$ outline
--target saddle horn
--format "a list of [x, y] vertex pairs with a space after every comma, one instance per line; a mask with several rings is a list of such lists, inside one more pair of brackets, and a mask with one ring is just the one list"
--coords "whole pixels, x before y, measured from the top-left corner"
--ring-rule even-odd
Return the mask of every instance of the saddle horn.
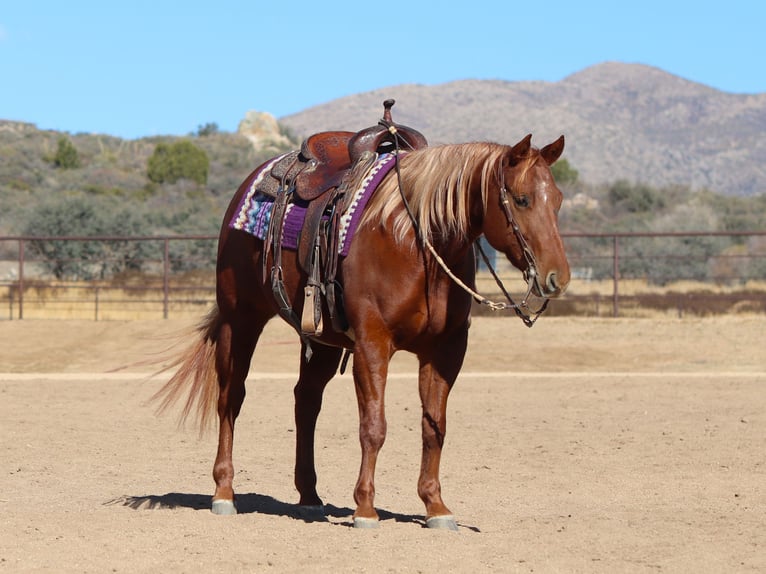
[[395, 103], [395, 99], [388, 99], [383, 102], [384, 108], [384, 115], [382, 119], [378, 124], [385, 124], [387, 128], [388, 126], [393, 124], [391, 113], [391, 109]]
[[424, 135], [413, 128], [395, 123], [392, 118], [391, 109], [395, 103], [395, 99], [388, 99], [383, 102], [384, 110], [383, 118], [376, 125], [357, 132], [350, 140], [348, 145], [349, 153], [352, 163], [356, 163], [363, 153], [368, 152], [378, 153], [392, 150], [396, 146], [398, 138], [399, 147], [410, 149], [419, 149], [429, 145]]

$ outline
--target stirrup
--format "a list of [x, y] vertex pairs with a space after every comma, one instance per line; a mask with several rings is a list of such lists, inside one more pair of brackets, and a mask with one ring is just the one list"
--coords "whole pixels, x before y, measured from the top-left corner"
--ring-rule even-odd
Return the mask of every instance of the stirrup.
[[319, 286], [308, 284], [304, 288], [304, 303], [301, 320], [301, 331], [303, 335], [312, 336], [320, 336], [323, 331], [323, 324], [321, 312], [321, 292]]
[[322, 309], [322, 296], [320, 284], [320, 241], [317, 236], [313, 249], [313, 253], [311, 259], [311, 274], [304, 288], [304, 301], [301, 320], [301, 334], [308, 336], [320, 336], [323, 332]]

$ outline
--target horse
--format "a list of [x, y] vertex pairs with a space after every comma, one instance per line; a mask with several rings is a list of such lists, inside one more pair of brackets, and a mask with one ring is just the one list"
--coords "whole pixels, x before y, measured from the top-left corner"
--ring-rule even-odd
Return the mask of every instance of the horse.
[[[353, 354], [352, 370], [359, 415], [360, 468], [354, 491], [353, 527], [378, 527], [380, 518], [374, 505], [376, 460], [385, 440], [387, 428], [384, 399], [389, 362], [396, 351], [415, 353], [419, 361], [418, 386], [422, 409], [422, 453], [417, 492], [425, 506], [425, 526], [457, 531], [457, 521], [443, 500], [439, 472], [441, 455], [445, 440], [447, 400], [460, 371], [466, 352], [477, 265], [473, 247], [481, 236], [523, 273], [529, 292], [546, 301], [561, 295], [570, 281], [570, 269], [558, 228], [558, 214], [563, 198], [549, 167], [563, 154], [564, 136], [538, 150], [528, 135], [515, 145], [481, 142], [438, 145], [400, 153], [370, 199], [346, 255], [338, 261], [338, 281], [343, 291], [343, 311], [348, 328], [342, 331], [330, 329], [301, 338], [301, 359], [294, 397], [296, 439], [294, 479], [301, 509], [323, 509], [317, 486], [313, 439], [325, 387], [337, 372], [345, 351]], [[308, 276], [295, 251], [285, 250], [278, 254], [269, 249], [266, 241], [229, 225], [253, 180], [253, 173], [239, 187], [226, 212], [220, 233], [216, 269], [216, 304], [198, 328], [197, 340], [174, 362], [175, 372], [156, 395], [163, 409], [178, 401], [183, 403], [181, 418], [196, 414], [202, 427], [218, 419], [218, 446], [212, 473], [215, 485], [211, 508], [215, 514], [236, 514], [232, 455], [235, 423], [243, 403], [251, 358], [266, 323], [281, 313], [271, 280], [275, 257], [281, 257], [280, 275], [286, 296], [300, 314]], [[321, 313], [326, 322], [331, 319], [325, 303]]]

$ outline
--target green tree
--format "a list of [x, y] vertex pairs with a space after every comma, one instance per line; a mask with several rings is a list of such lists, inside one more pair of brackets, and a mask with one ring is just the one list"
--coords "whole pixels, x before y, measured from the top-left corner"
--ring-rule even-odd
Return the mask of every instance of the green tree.
[[175, 183], [181, 179], [187, 179], [195, 182], [200, 185], [204, 185], [207, 181], [209, 169], [209, 160], [205, 151], [199, 148], [189, 141], [183, 140], [172, 144], [164, 143], [158, 143], [152, 155], [148, 160], [147, 175], [150, 180], [155, 183]]
[[[160, 216], [160, 224], [167, 229], [177, 233], [186, 234], [190, 233], [215, 235], [220, 229], [220, 212], [209, 199], [200, 200], [187, 202], [185, 206], [169, 214]], [[169, 257], [171, 270], [175, 272], [202, 269], [214, 269], [216, 261], [217, 241], [201, 240], [172, 241], [169, 246]]]
[[151, 231], [150, 222], [137, 206], [124, 206], [119, 199], [76, 196], [72, 197], [54, 197], [41, 202], [29, 216], [23, 227], [23, 234], [33, 236], [87, 236], [107, 235], [119, 238], [108, 241], [92, 241], [88, 239], [65, 241], [43, 239], [30, 241], [30, 250], [39, 256], [44, 267], [58, 279], [88, 279], [104, 278], [112, 274], [128, 270], [139, 270], [148, 260], [161, 258], [159, 247], [146, 242], [132, 241], [121, 238], [139, 235], [148, 235]]
[[562, 185], [574, 185], [578, 180], [579, 176], [579, 172], [571, 166], [567, 159], [561, 158], [551, 166], [551, 171], [557, 184]]
[[705, 190], [698, 193], [700, 202], [710, 206], [719, 217], [721, 231], [752, 231], [766, 228], [766, 193], [749, 197], [726, 196]]
[[644, 184], [632, 184], [625, 180], [618, 180], [608, 189], [608, 197], [609, 201], [613, 207], [619, 210], [631, 213], [642, 213], [664, 208], [666, 204], [662, 192]]
[[199, 137], [204, 137], [212, 135], [219, 133], [219, 127], [217, 123], [213, 122], [209, 122], [198, 126], [196, 134]]
[[73, 169], [80, 166], [80, 161], [79, 154], [76, 148], [69, 139], [65, 137], [61, 137], [58, 141], [56, 154], [54, 155], [53, 162], [56, 167], [63, 169]]

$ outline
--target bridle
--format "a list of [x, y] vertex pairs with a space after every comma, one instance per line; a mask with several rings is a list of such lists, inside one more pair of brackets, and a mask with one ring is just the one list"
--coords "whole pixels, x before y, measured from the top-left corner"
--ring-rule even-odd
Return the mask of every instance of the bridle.
[[509, 193], [504, 180], [504, 176], [501, 169], [497, 176], [500, 187], [499, 198], [501, 207], [523, 254], [527, 266], [523, 273], [527, 288], [526, 293], [519, 303], [514, 302], [478, 240], [474, 245], [506, 300], [498, 302], [490, 300], [477, 292], [467, 285], [451, 271], [446, 263], [437, 252], [427, 237], [422, 234], [420, 228], [403, 191], [401, 174], [399, 164], [400, 149], [399, 144], [400, 139], [397, 134], [395, 126], [391, 125], [387, 127], [392, 134], [395, 146], [396, 159], [395, 166], [401, 198], [421, 244], [424, 249], [429, 251], [443, 271], [460, 287], [472, 296], [477, 303], [489, 307], [492, 311], [513, 310], [526, 326], [531, 328], [548, 306], [549, 298], [545, 297], [541, 307], [536, 310], [531, 308], [528, 301], [533, 289], [536, 284], [539, 292], [543, 293], [540, 283], [537, 262], [533, 252], [513, 216], [510, 204]]
[[[545, 297], [541, 307], [535, 311], [530, 307], [528, 301], [533, 289], [537, 284], [538, 292], [543, 293], [539, 280], [538, 266], [534, 253], [513, 216], [509, 198], [510, 194], [505, 184], [504, 176], [501, 170], [497, 177], [500, 184], [499, 193], [499, 201], [507, 220], [507, 224], [511, 229], [520, 247], [527, 266], [523, 273], [524, 278], [527, 285], [527, 290], [520, 303], [516, 304], [505, 288], [479, 242], [475, 244], [485, 264], [508, 302], [500, 302], [500, 309], [512, 308], [528, 327], [531, 327], [548, 306], [549, 298]], [[493, 302], [480, 301], [480, 303], [489, 305]], [[494, 311], [494, 306], [490, 306]]]

